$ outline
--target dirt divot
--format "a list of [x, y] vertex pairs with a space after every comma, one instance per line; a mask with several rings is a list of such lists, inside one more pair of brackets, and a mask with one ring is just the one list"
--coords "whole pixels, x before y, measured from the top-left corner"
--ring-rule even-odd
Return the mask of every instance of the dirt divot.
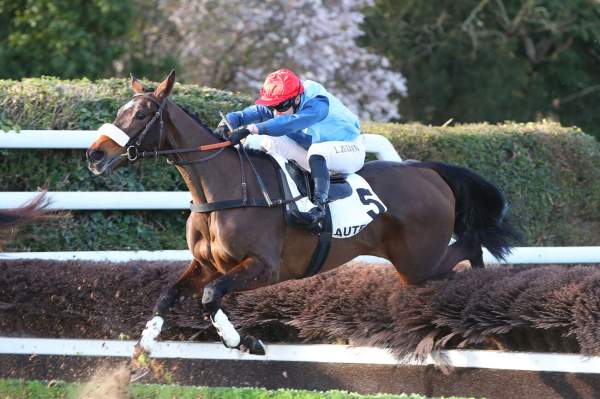
[[89, 382], [86, 383], [77, 397], [80, 399], [125, 399], [129, 398], [129, 386], [130, 372], [126, 361], [115, 368], [101, 367], [94, 373]]

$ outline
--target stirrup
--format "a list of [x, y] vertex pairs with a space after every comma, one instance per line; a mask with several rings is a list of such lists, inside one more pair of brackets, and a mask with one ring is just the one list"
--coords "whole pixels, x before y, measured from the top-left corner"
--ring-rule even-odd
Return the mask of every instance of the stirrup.
[[301, 228], [315, 234], [320, 234], [323, 230], [325, 222], [326, 213], [324, 211], [321, 217], [317, 217], [312, 211], [316, 208], [312, 208], [309, 212], [301, 212], [297, 210], [293, 210], [288, 214], [293, 218], [292, 222], [296, 227]]

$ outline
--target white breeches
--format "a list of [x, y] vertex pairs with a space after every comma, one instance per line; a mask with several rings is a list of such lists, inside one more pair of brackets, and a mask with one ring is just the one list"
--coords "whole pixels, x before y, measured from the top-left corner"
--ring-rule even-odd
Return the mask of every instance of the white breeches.
[[269, 152], [276, 153], [287, 159], [295, 160], [304, 170], [311, 171], [307, 160], [313, 155], [320, 155], [325, 158], [329, 171], [333, 173], [353, 173], [362, 168], [365, 158], [365, 149], [361, 138], [360, 137], [354, 141], [331, 141], [312, 144], [307, 151], [301, 146], [293, 140], [286, 136], [262, 136], [260, 144], [264, 151]]

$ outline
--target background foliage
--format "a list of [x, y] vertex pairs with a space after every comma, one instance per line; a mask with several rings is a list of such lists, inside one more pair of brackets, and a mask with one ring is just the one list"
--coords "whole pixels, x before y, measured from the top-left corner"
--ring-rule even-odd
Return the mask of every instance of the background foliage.
[[318, 80], [342, 99], [364, 120], [417, 122], [439, 125], [452, 118], [458, 123], [556, 120], [567, 126], [577, 126], [600, 139], [600, 88], [600, 3], [596, 0], [432, 0], [428, 1], [408, 0], [232, 0], [225, 2], [210, 0], [92, 0], [87, 2], [60, 0], [0, 0], [0, 78], [11, 79], [49, 75], [65, 78], [95, 78], [123, 77], [131, 73], [159, 80], [173, 66], [184, 82], [255, 95], [266, 73], [282, 67], [294, 68], [302, 77]]
[[548, 118], [556, 119], [566, 126], [575, 125], [600, 138], [599, 115], [596, 111], [600, 106], [600, 2], [593, 0], [465, 0], [461, 1], [377, 0], [373, 7], [366, 9], [361, 43], [389, 59], [394, 69], [402, 71], [407, 80], [408, 96], [400, 99], [400, 113], [405, 120], [436, 124], [441, 124], [451, 118], [459, 122], [501, 122], [507, 120], [527, 122]]
[[363, 19], [362, 9], [373, 2], [368, 0], [297, 0], [293, 1], [273, 0], [230, 0], [226, 2], [217, 2], [210, 0], [171, 0], [161, 4], [161, 8], [170, 21], [175, 24], [183, 39], [178, 45], [185, 71], [185, 77], [194, 82], [214, 87], [257, 93], [266, 75], [271, 71], [284, 67], [291, 68], [303, 77], [321, 82], [362, 118], [385, 120], [398, 117], [397, 101], [390, 98], [390, 94], [405, 95], [405, 80], [399, 72], [390, 70], [388, 59], [358, 46], [355, 39], [363, 34], [359, 26]]
[[[156, 14], [156, 2], [147, 0], [126, 1], [118, 0], [94, 0], [84, 1], [58, 0], [0, 0], [0, 78], [18, 79], [25, 77], [48, 75], [69, 78], [85, 77], [90, 78], [109, 77], [123, 71], [133, 69], [140, 73], [150, 73], [176, 66], [175, 56], [157, 44], [154, 31], [162, 17]], [[159, 28], [176, 39], [176, 33], [163, 23]]]
[[[469, 167], [499, 186], [507, 194], [515, 221], [526, 234], [527, 245], [600, 245], [600, 163], [600, 143], [576, 128], [565, 128], [553, 122], [522, 124], [510, 123], [499, 125], [484, 124], [464, 125], [443, 128], [412, 124], [365, 123], [362, 131], [386, 135], [404, 158], [444, 161]], [[23, 232], [6, 250], [41, 251], [66, 250], [156, 249], [185, 249], [184, 226], [188, 211], [135, 212], [73, 212], [73, 217], [46, 225], [35, 226]], [[86, 80], [64, 81], [53, 79], [26, 79], [20, 82], [0, 80], [0, 109], [4, 109], [4, 123], [10, 125], [19, 124], [22, 128], [95, 129], [102, 123], [113, 119], [119, 106], [130, 98], [129, 85], [125, 79], [101, 80], [95, 83]], [[30, 191], [40, 187], [54, 191], [119, 191], [186, 190], [175, 168], [161, 161], [147, 160], [118, 170], [108, 178], [94, 177], [87, 169], [82, 150], [0, 150], [0, 191]], [[250, 98], [218, 90], [176, 84], [173, 100], [197, 113], [212, 127], [218, 122], [218, 110], [239, 109], [250, 102]]]

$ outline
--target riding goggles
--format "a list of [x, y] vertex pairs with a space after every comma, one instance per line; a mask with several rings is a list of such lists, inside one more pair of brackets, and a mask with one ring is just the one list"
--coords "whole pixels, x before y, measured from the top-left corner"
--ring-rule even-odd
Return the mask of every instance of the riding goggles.
[[292, 97], [276, 105], [272, 106], [268, 106], [268, 108], [272, 110], [271, 111], [275, 110], [279, 112], [283, 112], [287, 111], [290, 107], [294, 105], [294, 103], [295, 97]]

